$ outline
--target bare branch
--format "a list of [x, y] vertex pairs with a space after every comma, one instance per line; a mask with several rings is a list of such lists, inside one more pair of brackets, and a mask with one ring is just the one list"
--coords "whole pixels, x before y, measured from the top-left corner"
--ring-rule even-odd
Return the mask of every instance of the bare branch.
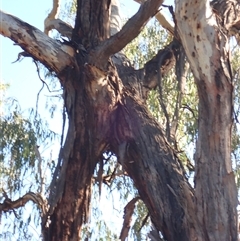
[[132, 216], [135, 206], [136, 202], [140, 199], [140, 197], [136, 197], [134, 198], [125, 206], [124, 211], [124, 220], [123, 225], [120, 236], [121, 241], [127, 240], [125, 239], [128, 237], [128, 233], [129, 231], [132, 218]]
[[58, 17], [60, 6], [60, 0], [53, 0], [53, 7], [51, 11], [47, 17], [44, 22], [44, 32], [47, 36], [49, 32], [49, 31], [54, 28], [49, 27], [51, 26], [50, 22]]
[[[119, 52], [121, 50], [138, 35], [149, 20], [149, 19], [155, 15], [163, 0], [150, 0], [141, 5], [141, 6], [139, 10], [123, 27], [120, 31], [108, 39], [103, 42], [93, 53], [92, 58], [96, 64], [96, 59], [98, 59], [102, 62], [105, 62], [109, 57], [115, 53]], [[99, 65], [101, 66], [100, 62]]]
[[56, 72], [58, 74], [62, 71], [68, 66], [74, 66], [74, 60], [73, 58], [74, 54], [74, 50], [69, 46], [60, 43], [50, 38], [38, 29], [19, 19], [9, 14], [0, 11], [0, 33], [4, 36], [9, 38], [17, 44], [33, 58], [39, 61], [51, 70]]
[[7, 212], [24, 206], [28, 201], [31, 201], [38, 205], [41, 210], [42, 210], [44, 216], [47, 212], [47, 207], [46, 202], [42, 197], [40, 194], [31, 192], [29, 192], [22, 197], [14, 201], [13, 201], [5, 195], [5, 199], [3, 203], [0, 203], [0, 214], [3, 212]]
[[71, 39], [73, 28], [72, 26], [59, 19], [46, 19], [44, 23], [45, 24], [45, 28], [44, 32], [48, 35], [49, 31], [53, 29], [57, 30], [61, 35], [70, 39]]

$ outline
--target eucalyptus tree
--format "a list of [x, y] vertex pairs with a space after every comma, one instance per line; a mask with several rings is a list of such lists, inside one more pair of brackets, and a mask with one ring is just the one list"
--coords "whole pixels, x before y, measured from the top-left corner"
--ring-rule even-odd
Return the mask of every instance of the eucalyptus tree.
[[[29, 197], [41, 207], [43, 236], [45, 240], [79, 240], [83, 224], [88, 220], [91, 198], [92, 178], [96, 165], [102, 162], [105, 153], [114, 153], [126, 174], [133, 180], [140, 197], [146, 205], [153, 224], [166, 240], [237, 240], [237, 193], [231, 161], [231, 132], [233, 121], [233, 81], [229, 53], [229, 38], [233, 35], [237, 37], [240, 29], [240, 4], [238, 0], [226, 1], [218, 0], [213, 2], [196, 0], [188, 0], [176, 1], [174, 14], [175, 30], [168, 30], [174, 34], [174, 40], [167, 46], [159, 50], [157, 54], [140, 69], [133, 68], [127, 59], [120, 51], [139, 34], [150, 18], [154, 16], [163, 2], [162, 0], [149, 0], [143, 3], [136, 14], [120, 29], [115, 29], [110, 37], [109, 28], [111, 10], [118, 9], [108, 0], [77, 0], [75, 24], [73, 28], [56, 18], [58, 1], [54, 2], [53, 10], [45, 21], [45, 33], [9, 14], [1, 12], [0, 33], [15, 42], [25, 50], [22, 54], [40, 62], [57, 76], [63, 89], [63, 97], [68, 118], [69, 126], [65, 143], [59, 154], [59, 159], [51, 185], [49, 197], [45, 200], [33, 193], [24, 196], [26, 202]], [[195, 158], [195, 186], [191, 186], [186, 176], [177, 152], [171, 144], [171, 129], [176, 128], [168, 123], [166, 132], [149, 112], [146, 105], [149, 90], [156, 88], [165, 74], [173, 68], [175, 62], [183, 51], [186, 55], [196, 83], [199, 101], [198, 110], [198, 131]], [[69, 41], [59, 42], [47, 36], [48, 30], [55, 27], [63, 36], [69, 37]], [[22, 199], [17, 201], [6, 200], [1, 205], [1, 211], [6, 211], [22, 205]], [[103, 178], [99, 171], [99, 182]], [[180, 77], [184, 74], [180, 70]], [[126, 237], [121, 235], [122, 240]]]

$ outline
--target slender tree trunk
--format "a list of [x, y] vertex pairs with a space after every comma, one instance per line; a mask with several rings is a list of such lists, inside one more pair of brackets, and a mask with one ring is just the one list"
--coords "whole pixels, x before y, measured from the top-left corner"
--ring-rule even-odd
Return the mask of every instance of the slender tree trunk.
[[44, 228], [45, 232], [45, 240], [79, 240], [82, 226], [88, 219], [91, 196], [91, 179], [96, 163], [96, 156], [94, 156], [92, 141], [92, 134], [89, 130], [93, 129], [93, 124], [87, 110], [90, 106], [86, 104], [88, 99], [86, 92], [83, 87], [84, 78], [75, 73], [74, 78], [70, 78], [66, 80], [64, 98], [65, 96], [65, 104], [69, 119], [69, 128], [65, 144], [60, 154], [59, 161], [59, 165], [56, 170], [56, 173], [54, 177], [54, 182], [51, 187], [50, 202], [51, 208], [49, 218]]

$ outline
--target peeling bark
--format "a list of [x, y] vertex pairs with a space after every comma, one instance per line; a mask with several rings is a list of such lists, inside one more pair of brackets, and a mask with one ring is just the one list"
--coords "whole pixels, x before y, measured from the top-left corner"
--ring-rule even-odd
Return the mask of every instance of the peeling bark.
[[167, 141], [162, 128], [148, 112], [144, 103], [148, 90], [157, 86], [157, 75], [167, 73], [174, 63], [174, 50], [179, 43], [174, 42], [161, 51], [140, 70], [134, 70], [122, 54], [112, 55], [120, 50], [139, 33], [150, 17], [154, 15], [162, 2], [161, 0], [151, 0], [142, 5], [137, 14], [118, 32], [109, 39], [109, 20], [110, 2], [106, 0], [77, 0], [78, 8], [72, 40], [84, 49], [74, 49], [49, 38], [40, 31], [12, 16], [2, 12], [0, 30], [1, 34], [13, 40], [35, 59], [40, 61], [59, 76], [64, 92], [63, 96], [69, 120], [69, 129], [64, 147], [59, 156], [59, 161], [51, 187], [51, 191], [48, 202], [50, 206], [42, 225], [45, 240], [80, 240], [82, 225], [88, 220], [91, 195], [91, 179], [96, 165], [105, 150], [110, 150], [116, 154], [125, 171], [133, 180], [141, 198], [147, 206], [152, 221], [167, 241], [208, 240], [237, 240], [236, 188], [230, 160], [230, 149], [232, 118], [232, 84], [227, 33], [212, 10], [208, 1], [176, 1], [176, 11], [178, 32], [195, 77], [199, 95], [199, 133], [195, 158], [196, 162], [195, 190], [190, 186], [178, 156]]
[[195, 186], [196, 194], [195, 198], [196, 204], [196, 214], [199, 221], [203, 227], [203, 232], [199, 240], [238, 240], [237, 235], [237, 194], [233, 171], [231, 165], [231, 130], [233, 121], [232, 114], [232, 100], [233, 88], [231, 70], [229, 56], [229, 45], [228, 38], [223, 26], [218, 21], [218, 17], [213, 13], [208, 1], [180, 1], [176, 6], [176, 11], [178, 30], [192, 70], [194, 74], [198, 90], [199, 100], [199, 119], [198, 128], [199, 132], [195, 157]]
[[29, 192], [23, 196], [14, 201], [13, 201], [7, 197], [6, 193], [4, 194], [5, 198], [6, 199], [2, 202], [4, 203], [0, 203], [0, 217], [2, 213], [3, 212], [7, 212], [24, 206], [27, 202], [31, 201], [35, 203], [39, 207], [41, 211], [43, 216], [46, 215], [47, 211], [47, 201], [43, 199], [41, 195], [37, 193]]
[[57, 73], [61, 73], [65, 69], [68, 67], [74, 68], [74, 59], [72, 58], [74, 54], [74, 50], [70, 46], [64, 45], [57, 41], [53, 40], [36, 28], [21, 20], [9, 14], [0, 11], [1, 16], [0, 33], [4, 36], [9, 38], [13, 41], [18, 45], [32, 57], [36, 60], [40, 61], [43, 64], [49, 69]]

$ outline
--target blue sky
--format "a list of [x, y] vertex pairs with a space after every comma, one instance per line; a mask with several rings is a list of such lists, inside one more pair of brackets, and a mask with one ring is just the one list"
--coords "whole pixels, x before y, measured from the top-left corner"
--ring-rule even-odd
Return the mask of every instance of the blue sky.
[[[11, 84], [6, 94], [7, 97], [12, 97], [19, 101], [19, 103], [23, 111], [36, 106], [37, 95], [42, 86], [42, 82], [39, 79], [36, 69], [36, 67], [31, 58], [23, 58], [21, 62], [12, 63], [17, 59], [19, 53], [23, 50], [14, 44], [11, 40], [0, 35], [0, 82]], [[13, 15], [43, 31], [44, 21], [52, 7], [52, 1], [50, 0], [37, 1], [27, 0], [2, 0], [0, 3], [1, 10]], [[61, 133], [61, 121], [62, 117], [60, 111], [55, 111], [55, 119], [50, 119], [50, 113], [45, 109], [46, 100], [46, 96], [53, 95], [48, 92], [46, 86], [39, 97], [38, 111], [43, 119], [47, 119], [49, 123], [50, 129], [58, 133]], [[120, 8], [121, 12], [124, 17], [131, 17], [138, 9], [140, 5], [132, 0], [120, 0]], [[70, 1], [64, 0], [61, 5], [64, 10], [65, 3]], [[165, 4], [170, 4], [174, 1], [170, 0], [165, 2]], [[57, 156], [58, 151], [55, 150]], [[44, 79], [43, 73], [42, 78]]]
[[[14, 46], [14, 43], [10, 40], [1, 36], [0, 37], [0, 80], [5, 83], [9, 83], [10, 87], [7, 92], [7, 96], [15, 97], [20, 103], [23, 109], [31, 107], [35, 107], [36, 97], [37, 94], [42, 85], [42, 84], [37, 75], [35, 64], [32, 62], [31, 58], [24, 58], [21, 62], [11, 63], [16, 60], [18, 55], [22, 50], [19, 46]], [[52, 6], [52, 1], [50, 0], [37, 1], [27, 0], [2, 0], [0, 3], [0, 8], [4, 11], [11, 14], [32, 25], [43, 31], [43, 24], [46, 17]], [[140, 5], [132, 0], [121, 0], [121, 12], [126, 16], [130, 16], [136, 12], [139, 6]], [[48, 91], [44, 91], [42, 95], [40, 101], [43, 100], [44, 94], [49, 95]], [[66, 1], [66, 0], [61, 2], [63, 7]], [[165, 1], [165, 3], [171, 2], [173, 1]]]
[[[1, 46], [0, 48], [1, 52], [1, 63], [0, 67], [1, 75], [1, 80], [10, 84], [11, 86], [9, 92], [18, 99], [20, 100], [23, 95], [23, 103], [25, 99], [29, 104], [29, 99], [35, 99], [36, 94], [28, 89], [35, 89], [40, 87], [41, 85], [40, 81], [36, 77], [36, 68], [31, 59], [26, 58], [19, 62], [13, 64], [11, 63], [17, 59], [18, 53], [22, 51], [20, 47], [12, 45], [15, 44], [10, 40], [1, 36], [0, 42]], [[51, 1], [46, 0], [42, 1], [18, 0], [6, 0], [1, 2], [1, 6], [0, 8], [4, 11], [16, 16], [22, 20], [27, 22], [43, 31], [43, 22], [48, 10], [51, 8]]]
[[[11, 63], [16, 60], [18, 55], [22, 50], [21, 48], [15, 45], [12, 41], [7, 38], [0, 36], [0, 52], [1, 50], [0, 59], [0, 81], [11, 84], [7, 92], [7, 96], [10, 96], [15, 98], [19, 101], [22, 108], [25, 109], [31, 107], [35, 107], [36, 97], [37, 94], [42, 85], [42, 84], [37, 75], [36, 68], [31, 58], [24, 58], [21, 62]], [[1, 2], [0, 8], [4, 11], [11, 14], [32, 25], [43, 31], [43, 26], [44, 20], [52, 6], [52, 1], [48, 0], [39, 1], [25, 0], [6, 0]], [[126, 11], [129, 11], [135, 8], [136, 10], [137, 3], [133, 3], [134, 8], [132, 6]], [[41, 97], [43, 99], [44, 94], [50, 94], [45, 90]], [[125, 3], [124, 4], [123, 8], [127, 8], [126, 7]], [[122, 2], [124, 2], [128, 2], [126, 0]]]

